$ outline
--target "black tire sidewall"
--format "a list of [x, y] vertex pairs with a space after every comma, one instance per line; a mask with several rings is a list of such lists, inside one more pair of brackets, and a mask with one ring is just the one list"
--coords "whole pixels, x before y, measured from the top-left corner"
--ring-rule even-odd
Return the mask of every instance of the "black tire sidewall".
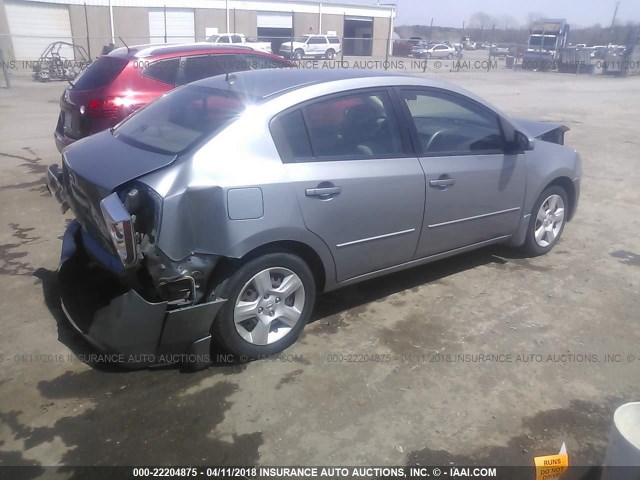
[[[225, 298], [226, 302], [212, 323], [211, 332], [214, 339], [226, 350], [240, 357], [240, 360], [256, 359], [275, 354], [285, 349], [295, 342], [298, 336], [309, 320], [315, 303], [316, 289], [314, 277], [307, 264], [298, 256], [287, 253], [269, 253], [253, 259], [242, 265], [232, 274], [221, 282], [215, 289], [214, 298]], [[271, 344], [265, 345], [254, 345], [244, 340], [236, 330], [234, 320], [234, 309], [237, 298], [245, 284], [256, 274], [263, 270], [272, 267], [280, 267], [289, 269], [299, 276], [305, 289], [305, 304], [300, 319], [294, 328], [283, 338]]]
[[325, 53], [325, 57], [327, 60], [331, 60], [334, 58], [335, 54], [334, 50], [330, 49]]
[[[534, 256], [544, 255], [553, 249], [560, 239], [567, 222], [568, 212], [568, 197], [566, 191], [561, 187], [556, 185], [546, 188], [540, 195], [536, 201], [532, 210], [524, 245], [524, 249], [529, 255]], [[539, 210], [546, 199], [553, 194], [559, 195], [564, 202], [565, 214], [561, 228], [553, 243], [546, 247], [539, 246], [535, 239], [535, 227], [537, 215]]]

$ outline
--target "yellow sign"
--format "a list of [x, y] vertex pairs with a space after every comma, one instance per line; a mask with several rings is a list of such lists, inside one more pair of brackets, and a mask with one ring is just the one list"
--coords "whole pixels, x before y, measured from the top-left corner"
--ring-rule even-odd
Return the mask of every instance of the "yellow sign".
[[563, 443], [559, 454], [546, 456], [534, 457], [534, 462], [536, 470], [536, 480], [553, 480], [558, 479], [561, 475], [565, 473], [569, 466], [569, 459], [565, 444]]

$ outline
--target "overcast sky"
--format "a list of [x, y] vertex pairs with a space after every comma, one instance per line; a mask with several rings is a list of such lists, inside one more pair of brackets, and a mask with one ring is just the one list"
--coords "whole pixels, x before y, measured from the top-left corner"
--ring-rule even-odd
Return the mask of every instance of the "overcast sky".
[[[543, 14], [546, 18], [565, 18], [573, 26], [589, 26], [598, 23], [606, 27], [610, 24], [615, 6], [616, 0], [534, 0], [484, 0], [480, 1], [466, 0], [445, 1], [441, 0], [380, 0], [380, 3], [397, 3], [397, 18], [396, 25], [429, 24], [433, 16], [435, 25], [442, 26], [462, 26], [463, 21], [469, 21], [469, 17], [475, 12], [482, 11], [493, 16], [508, 15], [513, 17], [521, 24], [525, 24], [525, 17], [529, 11]], [[640, 0], [621, 0], [617, 20], [625, 23], [629, 21], [640, 22]], [[376, 0], [333, 0], [339, 3], [353, 3], [365, 5], [375, 4]]]

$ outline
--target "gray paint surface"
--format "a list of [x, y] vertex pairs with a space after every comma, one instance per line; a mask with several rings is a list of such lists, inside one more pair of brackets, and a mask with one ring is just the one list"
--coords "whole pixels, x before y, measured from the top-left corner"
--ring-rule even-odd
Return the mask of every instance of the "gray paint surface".
[[[249, 115], [243, 115], [196, 149], [180, 157], [172, 166], [173, 158], [140, 150], [114, 139], [109, 131], [73, 144], [65, 153], [70, 166], [107, 189], [116, 189], [118, 184], [139, 177], [163, 198], [161, 226], [156, 245], [170, 258], [177, 261], [194, 253], [240, 258], [264, 244], [285, 241], [299, 242], [314, 250], [323, 262], [326, 291], [350, 282], [386, 273], [388, 268], [399, 269], [411, 262], [424, 262], [479, 245], [506, 240], [518, 233], [524, 216], [530, 213], [539, 194], [552, 180], [565, 176], [571, 181], [580, 176], [580, 161], [574, 149], [539, 141], [534, 150], [520, 154], [470, 156], [416, 157], [283, 164], [268, 128], [273, 117], [284, 110], [328, 94], [362, 88], [421, 87], [445, 91], [464, 96], [491, 108], [488, 104], [468, 92], [443, 82], [381, 72], [278, 70], [239, 72], [231, 85], [222, 76], [198, 81], [195, 85], [253, 95], [256, 99]], [[255, 205], [245, 199], [229, 206], [229, 191], [238, 188], [248, 191], [259, 188], [263, 197], [264, 215], [256, 216]], [[307, 196], [305, 190], [328, 185], [338, 185], [342, 192], [329, 199]], [[444, 175], [455, 177], [457, 184], [444, 190], [429, 188], [429, 182]], [[108, 164], [93, 153], [115, 157], [106, 172], [102, 166]], [[494, 109], [504, 120], [505, 125], [516, 125], [505, 115]], [[251, 220], [233, 220], [233, 211], [242, 218], [255, 217]]]

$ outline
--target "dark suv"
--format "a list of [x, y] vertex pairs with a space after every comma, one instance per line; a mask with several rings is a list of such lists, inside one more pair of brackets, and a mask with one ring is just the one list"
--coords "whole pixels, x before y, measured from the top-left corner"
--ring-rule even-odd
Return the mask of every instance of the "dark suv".
[[244, 47], [220, 47], [198, 44], [184, 45], [146, 45], [117, 49], [99, 58], [78, 76], [65, 91], [60, 101], [61, 110], [54, 135], [59, 152], [74, 141], [114, 126], [135, 110], [145, 105], [166, 92], [186, 83], [217, 75], [246, 70], [289, 67], [290, 63], [278, 56], [257, 51]]

